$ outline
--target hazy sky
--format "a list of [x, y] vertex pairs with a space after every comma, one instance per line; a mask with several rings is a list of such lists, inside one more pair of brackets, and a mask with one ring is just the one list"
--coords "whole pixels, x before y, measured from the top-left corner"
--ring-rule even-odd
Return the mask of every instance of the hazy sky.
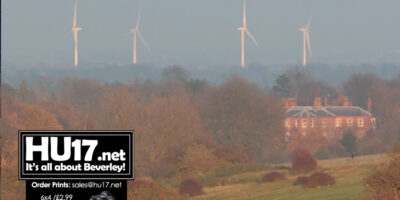
[[[162, 65], [173, 63], [192, 66], [215, 65], [240, 65], [240, 33], [236, 28], [241, 25], [243, 0], [78, 0], [78, 26], [84, 28], [79, 33], [79, 59], [81, 66], [85, 63], [130, 63], [132, 58], [132, 36], [124, 35], [135, 26], [139, 5], [143, 6], [141, 32], [151, 47], [151, 51], [147, 50], [140, 41], [138, 45], [138, 63], [152, 63]], [[304, 25], [309, 16], [314, 15], [310, 30], [313, 57], [310, 62], [348, 63], [375, 62], [400, 62], [400, 0], [247, 0], [248, 28], [260, 44], [257, 48], [246, 37], [246, 63], [301, 63], [302, 34], [298, 29]], [[3, 55], [6, 63], [20, 65], [73, 65], [73, 38], [71, 33], [74, 0], [3, 0]]]

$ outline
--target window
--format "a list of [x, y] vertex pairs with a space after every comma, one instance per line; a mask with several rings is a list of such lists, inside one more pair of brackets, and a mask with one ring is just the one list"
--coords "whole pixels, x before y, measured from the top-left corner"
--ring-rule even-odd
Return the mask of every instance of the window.
[[326, 124], [327, 126], [326, 121], [324, 118], [321, 123], [322, 123], [322, 127], [325, 128], [326, 128]]
[[298, 120], [296, 118], [295, 123], [295, 127], [298, 127]]
[[327, 132], [323, 132], [323, 136], [326, 137], [327, 137]]
[[312, 119], [311, 122], [311, 128], [314, 128], [314, 119]]
[[303, 128], [307, 128], [307, 121], [308, 120], [304, 119], [302, 121], [302, 126]]
[[341, 119], [336, 119], [335, 122], [335, 126], [337, 127], [341, 127], [342, 126]]
[[374, 118], [371, 119], [371, 124], [373, 128], [376, 128], [376, 119]]
[[353, 119], [352, 118], [348, 118], [347, 121], [348, 128], [349, 127], [353, 127]]
[[363, 127], [364, 125], [364, 121], [361, 117], [359, 120], [358, 118], [358, 127]]
[[306, 136], [306, 132], [302, 132], [302, 136]]
[[285, 122], [285, 127], [290, 128], [290, 119], [286, 119]]

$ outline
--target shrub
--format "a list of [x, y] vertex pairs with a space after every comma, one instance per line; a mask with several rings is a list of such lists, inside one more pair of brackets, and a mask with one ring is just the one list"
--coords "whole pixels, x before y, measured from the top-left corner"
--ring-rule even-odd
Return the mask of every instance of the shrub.
[[184, 195], [188, 195], [192, 197], [195, 196], [204, 194], [201, 184], [196, 180], [192, 179], [187, 179], [183, 181], [182, 181], [179, 188], [179, 193]]
[[319, 172], [313, 174], [306, 179], [306, 183], [303, 185], [306, 187], [315, 187], [328, 185], [332, 185], [336, 183], [335, 179], [330, 175], [325, 173]]
[[375, 169], [372, 175], [365, 179], [365, 183], [368, 191], [372, 194], [373, 198], [378, 200], [391, 199], [398, 199], [400, 196], [400, 192], [399, 188], [400, 182], [400, 145], [395, 145], [390, 155], [391, 159], [390, 161], [383, 163]]
[[306, 176], [299, 176], [293, 184], [294, 185], [305, 185], [307, 183], [308, 177]]
[[307, 150], [303, 149], [296, 149], [294, 152], [294, 157], [292, 163], [292, 169], [291, 167], [292, 172], [299, 173], [301, 173], [311, 171], [315, 171], [318, 167], [317, 162]]
[[206, 147], [203, 145], [194, 144], [194, 145], [188, 147], [184, 155], [181, 159], [179, 165], [180, 169], [179, 170], [187, 175], [193, 176], [202, 175], [217, 165], [218, 159], [214, 154], [212, 150], [210, 150]]
[[262, 177], [262, 182], [273, 182], [280, 181], [286, 179], [285, 175], [279, 172], [270, 172], [266, 174]]

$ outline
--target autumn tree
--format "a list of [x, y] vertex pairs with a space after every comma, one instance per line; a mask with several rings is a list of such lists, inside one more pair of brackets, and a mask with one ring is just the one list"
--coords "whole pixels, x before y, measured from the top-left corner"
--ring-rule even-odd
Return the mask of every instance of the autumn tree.
[[[62, 130], [62, 127], [59, 123], [56, 116], [48, 112], [44, 109], [37, 105], [33, 105], [21, 103], [8, 104], [8, 106], [3, 108], [3, 114], [2, 118], [3, 120], [1, 144], [3, 145], [2, 153], [11, 156], [9, 161], [15, 164], [17, 161], [17, 154], [18, 140], [17, 136], [18, 130]], [[8, 103], [3, 102], [3, 105]]]
[[383, 142], [392, 146], [392, 142], [400, 139], [400, 125], [398, 122], [400, 119], [400, 104], [397, 103], [400, 98], [400, 81], [396, 80], [391, 81], [375, 83], [371, 88], [371, 98], [373, 109], [373, 114], [376, 119], [376, 123], [378, 135]]
[[61, 103], [56, 101], [43, 101], [38, 103], [39, 106], [43, 108], [48, 112], [54, 115], [55, 116], [62, 127], [67, 130], [78, 130], [82, 128], [81, 125], [81, 116], [80, 112], [70, 105]]
[[368, 99], [371, 95], [371, 91], [374, 84], [378, 84], [381, 80], [378, 76], [374, 74], [365, 73], [363, 74], [355, 74], [349, 77], [343, 84], [343, 91], [345, 96], [349, 97], [350, 101], [355, 105], [359, 106], [365, 109], [367, 109], [367, 103]]
[[3, 106], [2, 125], [1, 130], [2, 134], [1, 143], [2, 148], [1, 155], [2, 160], [1, 164], [2, 176], [2, 191], [8, 191], [6, 192], [2, 192], [2, 199], [24, 199], [25, 184], [21, 182], [16, 181], [16, 177], [18, 177], [18, 171], [17, 173], [18, 165], [18, 130], [61, 130], [62, 126], [58, 122], [56, 116], [48, 112], [44, 109], [37, 105], [32, 105], [23, 103], [3, 102]]
[[[269, 159], [283, 147], [283, 121], [284, 117], [283, 104], [277, 97], [265, 93], [255, 85], [237, 76], [233, 76], [220, 86], [211, 86], [204, 90], [199, 101], [199, 110], [206, 123], [206, 128], [213, 133], [215, 140], [219, 145], [233, 147], [231, 150], [239, 156], [245, 152], [252, 160], [265, 161]], [[236, 158], [240, 161], [241, 158]]]
[[164, 93], [158, 89], [149, 94], [145, 93], [140, 86], [130, 88], [123, 86], [114, 86], [105, 90], [103, 95], [99, 101], [99, 108], [96, 115], [100, 123], [104, 129], [114, 129], [135, 130], [136, 148], [136, 165], [139, 176], [148, 176], [157, 177], [173, 169], [183, 155], [188, 146], [194, 143], [202, 144], [203, 138], [207, 137], [207, 133], [203, 128], [202, 121], [197, 110], [193, 105], [188, 95], [182, 91], [178, 93]]
[[73, 78], [66, 77], [57, 81], [55, 85], [54, 95], [56, 100], [62, 103], [72, 105], [78, 110], [85, 113], [92, 112], [98, 104], [97, 100], [101, 97], [104, 88], [102, 86], [99, 82], [85, 79]]
[[304, 132], [297, 132], [293, 133], [290, 135], [290, 139], [287, 145], [287, 150], [288, 152], [292, 152], [298, 148], [305, 149], [312, 153], [313, 154], [317, 152], [320, 148], [325, 146], [329, 144], [329, 139], [325, 136], [323, 134], [323, 130], [316, 128], [315, 129], [310, 131]]
[[183, 154], [185, 149], [191, 144], [196, 143], [201, 143], [205, 141], [204, 137], [207, 137], [207, 133], [203, 128], [202, 121], [198, 113], [197, 109], [193, 106], [188, 97], [182, 96], [170, 96], [166, 97], [159, 97], [152, 99], [146, 103], [141, 105], [140, 111], [140, 115], [136, 117], [135, 125], [137, 144], [136, 153], [142, 162], [138, 162], [138, 168], [141, 168], [145, 174], [148, 174], [154, 177], [160, 176], [173, 168]]
[[390, 152], [390, 145], [385, 144], [383, 140], [380, 138], [382, 138], [381, 134], [376, 131], [371, 131], [370, 129], [363, 137], [358, 139], [356, 143], [357, 151], [358, 153], [366, 155], [367, 154], [378, 154]]
[[372, 175], [365, 179], [366, 188], [371, 193], [373, 198], [378, 200], [393, 199], [400, 199], [400, 175], [399, 171], [400, 165], [400, 145], [395, 145], [393, 149], [391, 154], [389, 154], [390, 160], [379, 165], [374, 171]]
[[99, 105], [98, 109], [94, 112], [101, 125], [103, 129], [120, 130], [132, 130], [136, 129], [135, 125], [137, 124], [138, 117], [140, 117], [140, 112], [143, 111], [142, 105], [139, 105], [138, 99], [134, 92], [123, 86], [117, 87], [110, 87], [106, 89], [102, 95], [99, 100]]
[[56, 116], [48, 112], [44, 109], [39, 106], [40, 105], [30, 104], [17, 103], [13, 105], [13, 112], [15, 112], [17, 116], [17, 120], [16, 125], [19, 130], [61, 130], [62, 128], [57, 119]]
[[315, 97], [324, 97], [335, 98], [338, 94], [337, 89], [332, 86], [326, 82], [319, 80], [315, 79], [307, 68], [301, 67], [294, 67], [296, 68], [291, 68], [285, 73], [289, 80], [290, 80], [291, 92], [294, 96], [295, 94], [297, 98], [298, 105], [313, 105]]
[[209, 149], [204, 145], [195, 144], [190, 146], [186, 149], [186, 150], [184, 154], [180, 159], [179, 166], [179, 171], [183, 173], [187, 176], [197, 176], [202, 175], [207, 172], [213, 168], [217, 165], [218, 159], [215, 155], [213, 151]]

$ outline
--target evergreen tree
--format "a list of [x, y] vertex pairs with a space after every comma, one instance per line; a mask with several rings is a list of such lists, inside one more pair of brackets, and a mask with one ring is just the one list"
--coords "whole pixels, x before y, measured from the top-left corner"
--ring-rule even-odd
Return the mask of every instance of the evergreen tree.
[[356, 141], [357, 139], [351, 131], [350, 130], [345, 133], [340, 141], [340, 142], [346, 149], [349, 153], [355, 152], [356, 150]]
[[290, 97], [291, 95], [291, 90], [290, 81], [288, 77], [284, 74], [282, 75], [281, 75], [276, 79], [275, 84], [272, 89], [273, 89], [273, 93], [279, 96], [284, 97]]

